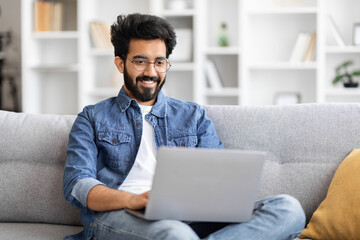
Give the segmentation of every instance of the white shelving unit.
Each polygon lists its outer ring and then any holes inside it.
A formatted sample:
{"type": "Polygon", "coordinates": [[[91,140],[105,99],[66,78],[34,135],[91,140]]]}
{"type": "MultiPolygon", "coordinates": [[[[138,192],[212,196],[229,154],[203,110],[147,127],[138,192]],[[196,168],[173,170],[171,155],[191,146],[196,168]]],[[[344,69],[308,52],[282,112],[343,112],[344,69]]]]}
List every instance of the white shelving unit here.
{"type": "Polygon", "coordinates": [[[113,49],[98,49],[93,46],[90,36],[89,23],[93,21],[100,21],[111,25],[119,14],[126,14],[136,12],[154,14],[164,17],[174,26],[175,30],[186,29],[192,33],[190,47],[180,46],[185,42],[179,38],[177,47],[192,51],[188,60],[175,61],[170,58],[172,66],[167,76],[167,82],[164,87],[167,95],[184,100],[195,101],[202,104],[265,105],[273,104],[275,95],[282,92],[295,92],[301,94],[301,102],[327,102],[360,101],[360,91],[356,89],[345,89],[339,84],[335,86],[331,84],[335,67],[346,60],[354,60],[355,66],[360,67],[360,46],[352,46],[352,25],[360,20],[360,16],[357,12],[360,7],[359,0],[218,0],[187,0],[187,9],[170,9],[170,0],[137,0],[129,1],[107,0],[64,0],[65,30],[60,32],[33,32],[33,5],[36,0],[22,0],[22,29],[23,107],[25,112],[76,114],[86,105],[91,104],[112,96],[116,96],[122,84],[122,76],[117,71],[113,63],[114,56],[113,49]],[[290,63],[289,58],[299,32],[317,32],[316,59],[311,62],[290,63]],[[224,88],[212,89],[209,85],[204,70],[204,64],[207,59],[212,60],[215,64],[224,88]],[[337,46],[329,33],[327,19],[328,13],[332,16],[345,40],[346,47],[337,46]],[[223,21],[227,24],[230,46],[220,48],[217,43],[218,32],[223,21]]]}
{"type": "MultiPolygon", "coordinates": [[[[346,60],[354,60],[354,68],[360,69],[360,46],[352,46],[353,28],[353,23],[360,23],[360,16],[357,10],[360,9],[360,1],[352,0],[336,1],[338,0],[330,0],[326,5],[325,10],[326,14],[330,14],[334,20],[346,45],[347,46],[337,46],[333,37],[328,33],[326,36],[326,48],[324,49],[325,61],[324,74],[326,81],[324,84],[324,101],[333,102],[331,101],[340,102],[360,102],[360,93],[359,88],[353,89],[344,89],[341,84],[335,86],[331,84],[331,79],[333,79],[335,75],[335,68],[346,60]]],[[[360,81],[360,76],[354,79],[360,81]]],[[[325,22],[327,29],[329,23],[325,22]]]]}
{"type": "Polygon", "coordinates": [[[78,82],[79,64],[78,47],[79,35],[77,29],[77,0],[63,0],[63,7],[64,13],[67,17],[63,20],[63,27],[64,31],[56,32],[34,32],[33,14],[35,1],[31,0],[24,0],[21,2],[22,12],[22,77],[23,109],[25,112],[46,113],[56,113],[63,114],[76,113],[78,109],[78,82]]]}
{"type": "Polygon", "coordinates": [[[246,31],[243,36],[244,40],[244,52],[243,59],[245,63],[243,66],[243,81],[245,86],[244,90],[243,105],[262,105],[273,104],[276,94],[284,92],[295,92],[300,94],[302,102],[316,102],[316,90],[317,78],[316,74],[317,62],[298,62],[294,63],[289,61],[295,42],[299,32],[317,32],[317,26],[318,10],[317,1],[301,1],[302,3],[298,5],[287,4],[288,1],[266,1],[267,4],[260,0],[255,1],[245,0],[243,7],[244,22],[243,27],[246,31]]]}
{"type": "MultiPolygon", "coordinates": [[[[360,101],[359,91],[355,89],[345,89],[341,86],[333,86],[331,82],[335,67],[344,61],[353,59],[358,69],[360,65],[360,46],[351,46],[352,25],[356,22],[360,22],[360,16],[354,9],[360,9],[360,2],[355,0],[340,1],[336,0],[327,1],[323,0],[282,1],[250,0],[228,0],[228,2],[213,1],[208,1],[208,21],[213,29],[207,28],[208,34],[207,46],[203,52],[203,56],[214,61],[217,67],[221,79],[232,80],[232,85],[229,89],[229,83],[223,82],[224,89],[216,90],[208,89],[204,92],[203,103],[210,104],[266,105],[273,104],[276,94],[284,92],[292,92],[301,95],[301,103],[318,102],[360,101]],[[294,63],[289,60],[297,35],[301,32],[317,32],[316,51],[315,61],[294,63]],[[342,47],[334,46],[334,42],[331,42],[328,27],[326,21],[329,13],[338,23],[346,42],[346,46],[342,47]],[[214,32],[222,21],[229,25],[230,47],[216,47],[216,36],[214,32]],[[233,68],[221,69],[221,63],[226,61],[226,64],[237,61],[233,68]]],[[[206,88],[206,80],[204,76],[203,80],[206,88]]]]}
{"type": "Polygon", "coordinates": [[[206,90],[202,91],[197,91],[198,94],[204,94],[198,98],[198,101],[203,104],[227,104],[236,105],[241,103],[242,91],[241,75],[242,63],[242,58],[241,37],[240,28],[242,19],[240,14],[242,7],[242,1],[232,0],[216,1],[218,0],[209,0],[207,1],[202,1],[202,9],[205,10],[203,14],[204,22],[201,43],[202,41],[200,52],[199,63],[199,70],[203,73],[200,79],[202,83],[198,88],[206,90]],[[219,77],[224,89],[212,89],[210,85],[207,82],[207,78],[204,74],[204,65],[207,60],[211,61],[215,64],[219,77]],[[217,41],[221,25],[225,23],[228,34],[229,46],[223,47],[219,47],[217,41]]]}

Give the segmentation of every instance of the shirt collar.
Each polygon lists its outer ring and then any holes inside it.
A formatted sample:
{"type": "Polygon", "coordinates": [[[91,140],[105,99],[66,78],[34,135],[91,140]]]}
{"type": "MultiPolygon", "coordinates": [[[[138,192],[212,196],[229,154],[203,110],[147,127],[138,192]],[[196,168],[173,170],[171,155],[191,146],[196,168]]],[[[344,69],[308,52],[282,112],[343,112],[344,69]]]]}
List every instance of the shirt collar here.
{"type": "MultiPolygon", "coordinates": [[[[151,112],[149,112],[157,117],[165,117],[166,115],[167,103],[166,96],[162,93],[164,92],[160,91],[157,97],[157,100],[152,108],[151,112]]],[[[120,91],[117,97],[118,104],[121,112],[125,111],[129,108],[131,104],[137,104],[136,100],[128,96],[123,86],[120,91]]]]}

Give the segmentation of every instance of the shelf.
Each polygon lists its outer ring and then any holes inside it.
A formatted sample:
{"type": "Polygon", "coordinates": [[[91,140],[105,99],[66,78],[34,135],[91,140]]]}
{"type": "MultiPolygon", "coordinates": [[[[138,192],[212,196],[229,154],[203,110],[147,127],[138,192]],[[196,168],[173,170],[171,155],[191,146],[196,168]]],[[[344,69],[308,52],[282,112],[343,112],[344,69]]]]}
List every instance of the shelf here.
{"type": "Polygon", "coordinates": [[[329,96],[359,96],[360,98],[360,88],[340,88],[336,89],[327,89],[326,91],[326,95],[329,96]]]}
{"type": "Polygon", "coordinates": [[[74,65],[51,65],[45,66],[47,65],[35,66],[31,67],[31,69],[36,71],[43,72],[77,72],[78,70],[78,65],[76,64],[72,64],[74,65]]]}
{"type": "Polygon", "coordinates": [[[316,70],[317,68],[317,63],[315,62],[301,62],[297,63],[285,62],[271,62],[267,63],[258,63],[250,64],[249,67],[252,70],[316,70]]]}
{"type": "Polygon", "coordinates": [[[171,67],[169,71],[193,71],[195,68],[195,66],[193,62],[171,62],[171,67]]]}
{"type": "Polygon", "coordinates": [[[241,53],[240,48],[236,47],[211,47],[205,50],[205,54],[210,55],[236,55],[241,53]]]}
{"type": "MultiPolygon", "coordinates": [[[[349,0],[343,3],[339,0],[330,1],[322,0],[289,1],[247,0],[186,0],[188,8],[171,8],[170,0],[141,0],[127,1],[107,0],[105,5],[99,3],[103,1],[66,0],[66,22],[65,31],[34,32],[33,1],[21,0],[24,8],[22,22],[23,30],[23,64],[24,106],[25,112],[32,103],[35,107],[30,108],[41,112],[41,101],[33,101],[33,88],[43,90],[42,84],[48,84],[50,89],[46,96],[50,99],[53,94],[68,94],[69,83],[73,90],[71,98],[78,101],[76,108],[80,111],[86,105],[95,103],[101,99],[117,95],[118,91],[115,80],[122,80],[121,74],[116,71],[113,63],[114,53],[113,48],[103,49],[92,47],[88,22],[95,20],[111,24],[119,13],[116,9],[121,5],[122,13],[126,14],[138,12],[158,15],[167,19],[175,29],[191,29],[191,43],[185,49],[191,49],[191,57],[184,61],[177,61],[170,59],[172,65],[168,73],[171,80],[165,86],[169,96],[189,101],[195,101],[201,104],[241,104],[248,105],[273,104],[274,94],[283,91],[299,92],[305,102],[346,101],[357,101],[360,97],[360,89],[343,89],[341,85],[333,86],[329,82],[338,63],[351,59],[358,65],[360,60],[360,46],[336,46],[336,41],[328,30],[327,15],[332,14],[346,42],[351,43],[353,22],[358,22],[358,0],[349,0]],[[289,62],[290,56],[299,32],[314,32],[318,34],[315,58],[312,62],[289,62]],[[211,89],[203,67],[205,60],[213,61],[224,88],[211,89]],[[226,23],[228,38],[231,45],[227,47],[218,46],[219,31],[222,22],[226,23]]],[[[59,106],[74,112],[73,107],[60,101],[59,106]]],[[[179,38],[177,47],[186,42],[179,38]]]]}
{"type": "Polygon", "coordinates": [[[95,56],[114,56],[114,49],[112,48],[92,48],[90,51],[90,55],[95,56]]]}
{"type": "Polygon", "coordinates": [[[260,9],[254,9],[249,11],[249,14],[252,15],[274,14],[317,14],[318,11],[316,7],[272,7],[274,8],[260,9]]]}
{"type": "Polygon", "coordinates": [[[33,32],[33,38],[36,39],[77,39],[79,35],[77,31],[61,31],[55,32],[57,31],[50,31],[46,32],[33,32]]]}
{"type": "Polygon", "coordinates": [[[360,53],[360,46],[347,46],[343,47],[337,46],[327,46],[326,49],[326,53],[330,54],[334,54],[351,53],[360,53]]]}
{"type": "Polygon", "coordinates": [[[191,9],[186,9],[182,10],[163,10],[161,15],[165,17],[190,17],[195,15],[195,10],[191,9]]]}
{"type": "Polygon", "coordinates": [[[211,96],[228,97],[239,96],[240,89],[238,88],[227,88],[215,89],[207,88],[204,95],[211,96]]]}

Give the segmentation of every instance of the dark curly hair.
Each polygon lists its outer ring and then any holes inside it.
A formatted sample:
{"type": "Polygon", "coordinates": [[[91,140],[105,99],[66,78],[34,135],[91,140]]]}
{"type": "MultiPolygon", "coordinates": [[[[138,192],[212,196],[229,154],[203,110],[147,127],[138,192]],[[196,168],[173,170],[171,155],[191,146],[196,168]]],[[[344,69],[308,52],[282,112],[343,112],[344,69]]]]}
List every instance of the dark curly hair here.
{"type": "Polygon", "coordinates": [[[118,56],[124,60],[128,53],[129,43],[131,39],[143,39],[147,40],[160,39],[164,41],[166,46],[166,55],[167,59],[172,52],[176,44],[176,35],[173,27],[165,20],[157,16],[135,13],[136,14],[123,15],[119,15],[116,22],[111,26],[111,41],[114,47],[115,56],[118,56]]]}

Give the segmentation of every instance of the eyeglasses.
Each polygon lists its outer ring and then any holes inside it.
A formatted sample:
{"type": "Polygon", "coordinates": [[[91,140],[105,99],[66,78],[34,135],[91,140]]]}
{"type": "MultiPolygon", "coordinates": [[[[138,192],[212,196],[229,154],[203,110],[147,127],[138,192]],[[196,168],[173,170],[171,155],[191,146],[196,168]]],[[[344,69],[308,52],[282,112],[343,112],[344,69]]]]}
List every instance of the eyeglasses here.
{"type": "Polygon", "coordinates": [[[128,58],[127,58],[132,64],[135,70],[142,72],[147,68],[149,64],[154,64],[154,66],[157,72],[162,73],[166,72],[170,69],[171,65],[168,59],[164,58],[157,58],[154,62],[150,62],[147,58],[141,57],[136,57],[132,60],[128,58]]]}

